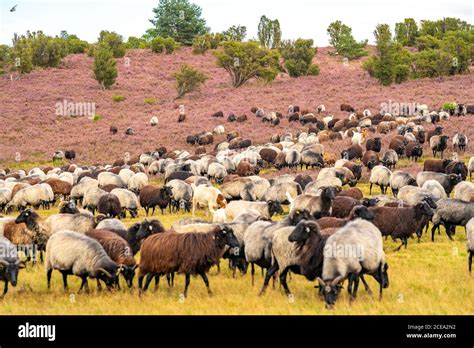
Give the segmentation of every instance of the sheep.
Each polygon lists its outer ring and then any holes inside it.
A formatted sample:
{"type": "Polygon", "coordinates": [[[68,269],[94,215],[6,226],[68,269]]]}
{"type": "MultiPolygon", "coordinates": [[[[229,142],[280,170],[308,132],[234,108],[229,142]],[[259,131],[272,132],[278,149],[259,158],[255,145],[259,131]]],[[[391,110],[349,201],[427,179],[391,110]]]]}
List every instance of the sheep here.
{"type": "Polygon", "coordinates": [[[112,135],[117,133],[118,131],[117,127],[113,126],[112,127],[111,125],[109,130],[112,135]]]}
{"type": "Polygon", "coordinates": [[[260,215],[265,217],[269,219],[274,215],[283,213],[281,205],[278,201],[271,200],[264,202],[257,202],[245,201],[241,200],[239,201],[235,201],[229,202],[225,208],[225,213],[227,221],[231,221],[237,217],[239,213],[247,209],[252,209],[258,211],[260,215]]]}
{"type": "Polygon", "coordinates": [[[344,104],[344,103],[340,105],[340,110],[342,111],[351,112],[355,112],[355,110],[351,105],[347,104],[344,104]]]}
{"type": "Polygon", "coordinates": [[[18,281],[18,277],[19,269],[25,268],[25,265],[19,260],[15,246],[7,239],[0,236],[0,281],[4,281],[4,289],[0,299],[3,299],[8,291],[9,283],[11,283],[13,287],[16,287],[18,281]]]}
{"type": "Polygon", "coordinates": [[[371,221],[375,218],[375,215],[369,211],[367,207],[362,205],[356,205],[351,211],[349,215],[345,218],[326,217],[322,217],[317,220],[317,222],[321,230],[328,228],[334,228],[343,227],[346,223],[355,219],[359,218],[371,221]]]}
{"type": "Polygon", "coordinates": [[[449,138],[448,136],[444,135],[435,135],[430,138],[430,149],[432,150],[433,156],[434,158],[438,152],[441,154],[441,159],[443,159],[444,152],[447,148],[447,142],[449,138]]]}
{"type": "Polygon", "coordinates": [[[444,198],[447,198],[447,195],[443,187],[438,181],[434,180],[428,180],[423,183],[422,188],[423,189],[431,192],[435,198],[435,201],[437,201],[444,198]]]}
{"type": "Polygon", "coordinates": [[[100,197],[106,194],[107,192],[101,189],[97,188],[91,188],[86,191],[83,198],[82,204],[83,208],[89,210],[93,214],[95,214],[95,210],[97,209],[99,202],[100,197]]]}
{"type": "Polygon", "coordinates": [[[254,175],[259,173],[259,169],[255,166],[245,160],[241,160],[237,166],[236,170],[236,174],[240,176],[249,176],[254,175]]]}
{"type": "Polygon", "coordinates": [[[474,156],[470,158],[468,162],[468,174],[471,181],[472,181],[472,174],[474,171],[474,156]]]}
{"type": "Polygon", "coordinates": [[[153,118],[152,116],[149,122],[151,126],[155,126],[159,124],[158,123],[159,121],[157,116],[153,116],[153,118]]]}
{"type": "Polygon", "coordinates": [[[294,181],[300,185],[303,190],[307,187],[308,183],[309,184],[314,181],[313,180],[312,177],[306,174],[301,174],[297,176],[296,176],[294,180],[294,181]]]}
{"type": "Polygon", "coordinates": [[[388,149],[384,154],[382,160],[383,165],[390,169],[395,169],[395,167],[397,163],[399,158],[397,152],[391,149],[388,149]]]}
{"type": "Polygon", "coordinates": [[[457,174],[461,175],[462,180],[466,180],[468,174],[468,170],[466,165],[465,165],[463,161],[461,161],[453,160],[453,161],[449,163],[446,167],[446,169],[445,173],[448,174],[457,174]]]}
{"type": "Polygon", "coordinates": [[[144,187],[148,185],[148,176],[144,173],[139,172],[130,177],[130,178],[128,182],[128,189],[133,192],[137,194],[139,194],[140,190],[144,187]]]}
{"type": "Polygon", "coordinates": [[[309,183],[306,187],[303,194],[317,195],[319,190],[325,187],[332,187],[339,191],[342,189],[343,182],[342,184],[342,180],[336,177],[327,177],[329,178],[317,179],[316,181],[309,183]]]}
{"type": "Polygon", "coordinates": [[[114,188],[110,193],[114,195],[119,199],[122,210],[122,216],[125,217],[128,210],[132,218],[136,217],[138,215],[138,211],[139,203],[136,195],[132,192],[126,189],[120,188],[114,188]]]}
{"type": "Polygon", "coordinates": [[[214,187],[201,186],[197,186],[194,184],[190,184],[193,189],[192,210],[192,215],[195,216],[195,210],[200,206],[205,206],[207,205],[210,212],[214,211],[220,208],[225,208],[227,203],[225,198],[220,190],[214,187]]]}
{"type": "Polygon", "coordinates": [[[423,171],[429,171],[434,172],[445,173],[446,172],[446,168],[451,161],[452,160],[446,159],[442,160],[432,159],[428,159],[424,161],[423,171]]]}
{"type": "Polygon", "coordinates": [[[160,188],[155,187],[150,185],[146,185],[148,186],[143,187],[139,195],[139,200],[140,204],[144,209],[147,217],[151,208],[152,210],[152,215],[154,214],[156,206],[159,206],[163,216],[165,208],[168,207],[171,214],[171,202],[173,194],[171,186],[164,186],[160,188]]]}
{"type": "Polygon", "coordinates": [[[68,290],[67,277],[70,273],[83,279],[79,291],[85,288],[88,292],[88,286],[87,277],[96,278],[105,282],[109,290],[117,281],[117,274],[118,266],[107,254],[99,242],[85,235],[75,232],[66,230],[58,232],[49,238],[46,248],[46,255],[45,266],[47,273],[47,281],[48,291],[50,287],[52,271],[55,269],[59,270],[63,276],[64,289],[68,290]]]}
{"type": "Polygon", "coordinates": [[[90,178],[84,178],[77,184],[72,187],[70,197],[74,200],[76,204],[81,200],[81,204],[85,193],[88,190],[92,188],[98,188],[99,183],[98,180],[90,178]]]}
{"type": "Polygon", "coordinates": [[[215,127],[213,131],[214,134],[223,134],[225,133],[225,129],[223,125],[219,125],[215,127]]]}
{"type": "Polygon", "coordinates": [[[456,199],[462,200],[468,202],[474,202],[474,183],[466,182],[468,181],[463,181],[455,186],[454,191],[453,198],[456,199]]]}
{"type": "Polygon", "coordinates": [[[392,173],[391,170],[384,166],[380,165],[373,167],[369,180],[370,184],[369,194],[372,195],[372,186],[375,184],[381,187],[381,194],[385,194],[387,189],[390,185],[390,178],[392,173]]]}
{"type": "Polygon", "coordinates": [[[405,149],[406,141],[404,138],[403,140],[395,137],[396,138],[392,138],[389,144],[389,149],[395,151],[398,156],[401,157],[405,155],[405,149]]]}
{"type": "Polygon", "coordinates": [[[379,154],[378,156],[377,152],[371,150],[367,150],[364,154],[362,158],[362,163],[370,170],[374,167],[380,163],[379,154]]]}
{"type": "Polygon", "coordinates": [[[301,152],[301,156],[300,165],[302,170],[303,166],[304,165],[305,165],[307,170],[309,166],[313,170],[315,166],[320,168],[324,167],[324,160],[321,154],[311,150],[305,150],[301,152]]]}
{"type": "Polygon", "coordinates": [[[353,187],[343,190],[336,195],[339,196],[347,196],[356,199],[360,200],[363,198],[363,194],[361,190],[359,188],[355,187],[353,187]]]}
{"type": "Polygon", "coordinates": [[[318,114],[324,113],[326,110],[326,109],[325,105],[321,104],[322,105],[318,105],[316,109],[318,114]]]}
{"type": "Polygon", "coordinates": [[[135,131],[132,127],[128,127],[125,131],[124,134],[127,135],[131,135],[131,136],[135,135],[135,131]]]}
{"type": "Polygon", "coordinates": [[[437,127],[436,127],[432,130],[428,131],[427,135],[426,136],[426,141],[429,142],[430,142],[431,137],[435,136],[436,135],[442,135],[443,129],[444,128],[439,126],[437,127]]]}
{"type": "Polygon", "coordinates": [[[383,288],[387,288],[389,283],[387,271],[388,265],[385,260],[382,237],[381,233],[376,226],[365,220],[357,219],[348,223],[329,237],[327,239],[324,249],[324,260],[322,273],[322,277],[317,277],[320,286],[320,290],[324,297],[327,306],[333,306],[337,300],[340,292],[342,282],[349,277],[349,285],[348,289],[352,299],[356,297],[358,287],[359,277],[365,274],[370,274],[380,283],[380,299],[382,295],[383,288]],[[363,250],[363,257],[359,256],[361,250],[363,250]],[[341,255],[340,249],[346,251],[341,255]]]}
{"type": "Polygon", "coordinates": [[[194,174],[190,172],[182,171],[174,171],[176,172],[172,172],[169,176],[166,177],[165,182],[166,183],[167,183],[172,180],[178,179],[181,180],[185,180],[189,178],[194,176],[194,174]]]}
{"type": "MultiPolygon", "coordinates": [[[[135,275],[135,270],[138,265],[132,254],[131,248],[125,239],[110,231],[97,229],[88,231],[85,235],[99,242],[109,256],[118,266],[118,270],[123,276],[129,288],[131,288],[133,284],[133,279],[135,275]]],[[[117,278],[117,285],[120,289],[119,283],[117,278]]]]}
{"type": "Polygon", "coordinates": [[[467,146],[468,142],[468,138],[464,134],[460,133],[456,133],[453,138],[452,140],[453,146],[454,149],[457,150],[464,152],[467,146]]]}
{"type": "Polygon", "coordinates": [[[52,159],[53,162],[59,161],[62,161],[64,158],[64,152],[62,151],[57,151],[53,154],[52,159]]]}
{"type": "Polygon", "coordinates": [[[284,203],[288,201],[290,196],[293,199],[302,193],[302,190],[299,184],[293,181],[292,182],[282,183],[275,184],[269,187],[261,198],[261,200],[266,201],[277,201],[281,203],[284,203]]]}
{"type": "Polygon", "coordinates": [[[408,173],[401,171],[393,171],[390,177],[390,181],[389,185],[392,191],[394,197],[397,197],[398,191],[403,187],[408,185],[415,186],[416,186],[416,180],[408,173]]]}
{"type": "Polygon", "coordinates": [[[383,236],[391,236],[393,240],[400,239],[402,243],[399,247],[394,250],[398,251],[404,245],[407,249],[408,238],[414,233],[420,236],[422,228],[424,227],[426,222],[424,217],[431,218],[433,215],[433,211],[429,205],[426,202],[422,201],[411,207],[388,207],[384,206],[370,207],[369,210],[376,216],[372,223],[379,228],[383,236]]]}
{"type": "Polygon", "coordinates": [[[48,184],[51,188],[53,192],[55,198],[69,199],[68,198],[69,196],[72,188],[71,184],[62,180],[53,178],[50,178],[42,182],[48,184]]]}
{"type": "Polygon", "coordinates": [[[191,185],[190,185],[185,182],[181,180],[171,180],[165,185],[171,188],[171,205],[176,211],[181,210],[189,212],[191,211],[191,204],[192,200],[193,192],[191,185]]]}
{"type": "Polygon", "coordinates": [[[471,273],[472,269],[472,263],[474,252],[474,218],[473,218],[466,224],[467,238],[467,248],[469,253],[468,264],[469,273],[471,273]]]}
{"type": "Polygon", "coordinates": [[[186,118],[186,114],[180,114],[178,117],[178,123],[180,123],[185,122],[186,118]]]}
{"type": "Polygon", "coordinates": [[[258,177],[251,177],[250,181],[245,183],[240,191],[240,197],[244,200],[251,201],[261,200],[270,186],[270,182],[267,179],[258,177]]]}
{"type": "Polygon", "coordinates": [[[115,185],[119,187],[126,187],[125,183],[119,175],[108,172],[101,172],[97,177],[99,187],[102,187],[108,185],[115,185]]]}
{"type": "Polygon", "coordinates": [[[54,194],[51,188],[48,184],[38,184],[36,185],[30,186],[20,190],[13,195],[12,199],[8,203],[5,208],[7,212],[11,211],[16,207],[19,211],[27,206],[31,206],[35,208],[42,206],[45,208],[49,208],[50,203],[54,201],[54,194]]]}
{"type": "Polygon", "coordinates": [[[224,179],[228,174],[226,169],[222,164],[218,163],[211,163],[208,168],[208,174],[209,178],[213,178],[216,182],[217,183],[222,183],[224,179]]]}
{"type": "Polygon", "coordinates": [[[319,218],[323,216],[329,216],[331,212],[332,203],[336,196],[335,195],[336,190],[332,187],[325,187],[318,191],[317,195],[304,194],[298,196],[294,199],[291,200],[290,213],[291,214],[297,211],[305,210],[309,212],[314,218],[319,218]]]}
{"type": "Polygon", "coordinates": [[[217,227],[212,231],[208,233],[165,233],[152,235],[144,240],[140,252],[141,256],[140,260],[138,281],[140,292],[146,291],[153,276],[176,272],[185,274],[185,285],[183,294],[186,298],[191,275],[200,275],[206,286],[209,295],[213,295],[206,274],[211,267],[218,263],[224,252],[225,247],[236,248],[240,245],[231,228],[224,226],[222,227],[217,227]],[[143,284],[143,278],[147,275],[145,284],[143,284]]]}
{"type": "Polygon", "coordinates": [[[104,214],[107,218],[111,218],[120,217],[122,214],[122,210],[120,202],[117,196],[113,194],[109,193],[105,193],[99,197],[97,206],[97,210],[100,214],[104,214]]]}
{"type": "MultiPolygon", "coordinates": [[[[81,213],[81,210],[78,209],[76,205],[73,201],[61,201],[58,205],[58,207],[59,213],[64,214],[77,214],[81,213]]],[[[82,212],[85,212],[83,209],[82,212]]]]}
{"type": "Polygon", "coordinates": [[[419,157],[420,158],[421,158],[423,154],[423,149],[422,145],[416,142],[410,142],[406,145],[405,152],[405,153],[408,159],[413,159],[413,161],[417,162],[419,157]]]}
{"type": "Polygon", "coordinates": [[[8,188],[4,187],[6,188],[0,188],[0,210],[3,210],[11,199],[12,197],[12,190],[8,188]]]}
{"type": "Polygon", "coordinates": [[[341,158],[348,159],[346,160],[361,159],[363,156],[363,148],[359,145],[354,145],[349,148],[341,152],[341,158]]]}
{"type": "Polygon", "coordinates": [[[416,178],[418,187],[422,187],[426,180],[434,180],[438,181],[445,190],[446,194],[450,194],[455,186],[462,181],[461,175],[451,174],[445,174],[433,172],[419,172],[416,178]]]}
{"type": "Polygon", "coordinates": [[[332,203],[331,212],[330,216],[338,218],[345,218],[350,215],[353,208],[359,205],[363,205],[367,207],[374,206],[378,203],[378,199],[373,198],[369,199],[367,198],[359,199],[348,196],[341,196],[339,195],[334,198],[332,203]]]}
{"type": "Polygon", "coordinates": [[[448,236],[452,241],[452,235],[454,234],[456,226],[464,226],[466,229],[466,225],[470,219],[474,216],[474,203],[462,201],[463,200],[449,199],[442,199],[437,202],[437,207],[432,218],[433,225],[431,230],[432,234],[432,241],[434,241],[434,231],[439,228],[442,223],[446,230],[448,236]]]}

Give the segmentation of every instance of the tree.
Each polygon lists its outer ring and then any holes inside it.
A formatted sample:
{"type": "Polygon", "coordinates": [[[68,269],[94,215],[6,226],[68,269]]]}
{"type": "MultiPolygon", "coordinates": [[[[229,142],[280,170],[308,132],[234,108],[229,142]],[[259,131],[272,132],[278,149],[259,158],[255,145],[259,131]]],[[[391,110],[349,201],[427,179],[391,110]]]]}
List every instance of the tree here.
{"type": "Polygon", "coordinates": [[[246,26],[242,26],[238,25],[236,26],[234,25],[222,33],[224,37],[223,40],[226,41],[242,41],[245,39],[247,31],[246,26]]]}
{"type": "Polygon", "coordinates": [[[195,91],[199,86],[205,82],[208,78],[205,74],[189,65],[183,64],[180,69],[173,74],[173,76],[176,80],[176,87],[178,94],[176,99],[180,99],[186,94],[195,91]]]}
{"type": "Polygon", "coordinates": [[[365,48],[367,44],[367,40],[362,41],[358,42],[353,38],[352,33],[352,29],[348,26],[344,24],[340,21],[336,21],[328,25],[327,32],[330,38],[329,42],[331,46],[335,49],[336,54],[349,59],[354,59],[363,56],[367,55],[367,52],[362,48],[365,48]]]}
{"type": "Polygon", "coordinates": [[[412,18],[405,18],[403,22],[396,23],[395,30],[395,37],[396,41],[400,43],[404,46],[414,46],[417,38],[419,36],[417,22],[412,18]]]}
{"type": "Polygon", "coordinates": [[[19,36],[16,34],[14,34],[13,43],[13,47],[10,54],[11,62],[13,69],[18,71],[22,74],[28,73],[33,70],[32,55],[32,50],[27,38],[24,36],[19,36]]]}
{"type": "Polygon", "coordinates": [[[100,34],[98,41],[100,43],[104,43],[108,45],[112,52],[114,57],[116,58],[120,58],[124,56],[126,51],[125,45],[123,41],[123,37],[115,32],[103,31],[101,31],[100,34]]]}
{"type": "Polygon", "coordinates": [[[280,47],[282,34],[279,22],[278,20],[271,20],[264,15],[263,15],[260,20],[258,27],[258,36],[261,46],[265,48],[272,48],[272,49],[280,47]]]}
{"type": "Polygon", "coordinates": [[[319,74],[319,67],[313,68],[312,60],[318,49],[313,48],[313,40],[298,39],[295,41],[285,42],[280,50],[282,56],[285,60],[284,66],[291,77],[305,76],[311,74],[319,74]]]}
{"type": "Polygon", "coordinates": [[[114,60],[113,53],[109,46],[105,43],[101,43],[95,46],[94,53],[94,58],[93,69],[94,77],[100,84],[103,89],[107,89],[111,87],[115,82],[116,78],[118,74],[116,66],[116,61],[114,60]]]}
{"type": "Polygon", "coordinates": [[[445,36],[442,41],[441,45],[441,49],[445,52],[449,54],[453,57],[451,67],[451,73],[454,74],[469,72],[469,68],[472,50],[473,45],[463,40],[461,36],[456,36],[455,32],[451,32],[453,33],[445,36]]]}
{"type": "Polygon", "coordinates": [[[417,52],[414,56],[413,73],[415,78],[432,77],[439,77],[449,75],[452,67],[453,56],[439,49],[430,49],[417,52]]]}
{"type": "Polygon", "coordinates": [[[149,21],[155,26],[147,31],[148,38],[152,38],[157,36],[166,37],[170,37],[182,44],[190,46],[194,37],[205,34],[208,30],[205,19],[201,18],[202,9],[197,5],[191,3],[187,0],[160,0],[158,6],[153,9],[154,14],[154,18],[149,21]]]}
{"type": "Polygon", "coordinates": [[[232,81],[234,87],[240,87],[252,78],[262,79],[267,82],[274,80],[278,73],[279,65],[279,52],[259,47],[258,42],[241,42],[227,41],[223,43],[223,49],[215,52],[218,66],[223,68],[230,74],[232,81]]]}

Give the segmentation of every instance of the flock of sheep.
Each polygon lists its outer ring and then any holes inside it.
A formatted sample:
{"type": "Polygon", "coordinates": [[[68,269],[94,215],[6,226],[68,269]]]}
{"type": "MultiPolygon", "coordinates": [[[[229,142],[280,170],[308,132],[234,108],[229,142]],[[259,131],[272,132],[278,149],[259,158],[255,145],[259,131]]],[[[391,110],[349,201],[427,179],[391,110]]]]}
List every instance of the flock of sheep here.
{"type": "MultiPolygon", "coordinates": [[[[297,121],[309,126],[308,132],[273,134],[269,143],[257,145],[233,132],[227,133],[227,140],[216,144],[212,151],[204,147],[214,142],[213,134],[226,133],[223,124],[212,131],[187,137],[188,143],[197,145],[195,154],[181,150],[169,151],[162,147],[126,162],[122,159],[104,166],[81,166],[71,163],[60,167],[34,168],[28,171],[0,169],[0,209],[9,214],[16,212],[16,217],[0,217],[0,280],[5,281],[4,296],[10,283],[16,287],[19,269],[39,255],[46,268],[48,289],[53,269],[61,272],[66,290],[68,274],[82,278],[81,290],[88,290],[88,278],[95,278],[99,287],[120,288],[119,275],[132,288],[137,268],[140,293],[146,291],[153,279],[158,283],[161,276],[165,276],[169,286],[173,286],[175,273],[184,274],[186,297],[191,275],[200,275],[211,294],[207,272],[225,258],[233,270],[246,273],[250,265],[253,285],[256,265],[266,271],[260,294],[264,293],[271,279],[277,275],[286,294],[291,294],[287,281],[288,272],[302,275],[310,281],[317,281],[320,294],[328,306],[334,305],[341,291],[342,283],[347,279],[350,298],[356,299],[359,282],[370,292],[365,276],[372,276],[379,284],[379,294],[390,285],[382,238],[390,237],[406,248],[409,238],[415,235],[420,239],[431,222],[431,239],[442,225],[451,240],[457,226],[466,228],[470,271],[474,252],[474,185],[472,181],[474,157],[470,158],[467,167],[456,155],[466,150],[469,139],[462,133],[445,135],[442,127],[434,124],[454,116],[446,112],[429,112],[427,106],[421,106],[411,115],[372,114],[368,109],[358,113],[349,105],[343,104],[340,109],[348,115],[340,119],[325,115],[325,106],[319,105],[314,113],[300,112],[298,106],[290,106],[287,117],[289,122],[297,121]],[[158,219],[146,219],[127,228],[120,220],[126,216],[137,217],[140,209],[153,216],[157,207],[163,215],[190,211],[194,217],[179,220],[167,230],[158,219]],[[423,171],[414,176],[396,168],[401,156],[417,161],[421,157],[426,146],[434,156],[441,155],[441,159],[425,160],[423,171]],[[280,174],[270,179],[257,175],[264,169],[289,167],[296,175],[280,174]],[[339,154],[331,152],[331,140],[351,138],[351,145],[339,154]],[[357,185],[363,178],[365,171],[370,185],[370,197],[364,197],[357,185]],[[43,219],[36,209],[48,209],[57,204],[60,212],[43,219]],[[376,133],[391,134],[389,146],[383,151],[381,137],[376,133]],[[452,135],[453,159],[444,159],[443,154],[450,146],[448,137],[452,135]],[[160,187],[152,185],[150,179],[161,174],[165,183],[160,187]],[[208,220],[194,218],[195,210],[204,208],[208,220]],[[284,213],[284,206],[288,206],[288,213],[277,221],[271,219],[284,213]],[[372,195],[375,186],[380,187],[380,195],[372,195]],[[22,250],[27,260],[21,260],[18,250],[22,250]],[[139,263],[134,257],[140,252],[139,263]],[[304,166],[309,170],[298,173],[304,166]]],[[[262,109],[252,108],[252,112],[264,122],[277,125],[284,116],[275,112],[265,113],[262,109]]],[[[229,115],[228,121],[246,121],[243,117],[229,115]]],[[[219,111],[213,117],[224,117],[219,111]]]]}

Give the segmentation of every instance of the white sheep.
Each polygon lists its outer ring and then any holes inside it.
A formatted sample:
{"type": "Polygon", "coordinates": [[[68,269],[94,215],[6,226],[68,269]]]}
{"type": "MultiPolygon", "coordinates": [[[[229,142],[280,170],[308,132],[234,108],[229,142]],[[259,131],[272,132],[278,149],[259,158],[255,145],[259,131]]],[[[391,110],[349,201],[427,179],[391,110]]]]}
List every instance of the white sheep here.
{"type": "Polygon", "coordinates": [[[158,123],[159,121],[157,116],[153,116],[152,118],[151,116],[150,122],[149,120],[151,126],[155,126],[159,124],[158,123]]]}
{"type": "Polygon", "coordinates": [[[434,196],[436,201],[440,199],[447,198],[447,195],[444,188],[443,187],[438,181],[434,180],[428,180],[423,183],[422,188],[423,189],[431,192],[434,196]]]}
{"type": "Polygon", "coordinates": [[[382,194],[385,194],[387,189],[390,185],[390,179],[392,172],[386,167],[381,165],[377,165],[372,169],[371,174],[369,179],[370,185],[369,194],[372,195],[372,187],[374,184],[380,186],[382,194]]]}
{"type": "Polygon", "coordinates": [[[147,185],[148,185],[148,177],[145,173],[139,172],[130,177],[130,178],[128,182],[128,189],[132,191],[132,192],[139,193],[142,188],[147,185]]]}

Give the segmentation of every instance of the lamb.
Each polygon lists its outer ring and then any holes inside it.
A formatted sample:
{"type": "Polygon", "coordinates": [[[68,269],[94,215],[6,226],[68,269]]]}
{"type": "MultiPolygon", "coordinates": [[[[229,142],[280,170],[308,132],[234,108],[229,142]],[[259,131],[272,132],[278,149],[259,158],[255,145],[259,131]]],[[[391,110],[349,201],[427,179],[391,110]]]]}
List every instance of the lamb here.
{"type": "Polygon", "coordinates": [[[9,283],[11,283],[13,287],[16,287],[18,281],[18,277],[19,269],[25,268],[24,263],[21,263],[18,257],[16,248],[9,240],[5,238],[0,236],[0,281],[4,281],[4,288],[1,298],[2,300],[8,291],[9,283]]]}
{"type": "MultiPolygon", "coordinates": [[[[122,274],[129,288],[131,288],[133,284],[133,279],[135,275],[135,271],[137,264],[132,254],[131,249],[127,241],[111,231],[95,229],[88,231],[85,235],[99,242],[102,246],[108,255],[118,266],[118,272],[122,274]]],[[[117,285],[120,289],[119,283],[117,278],[117,285]]]]}
{"type": "Polygon", "coordinates": [[[229,202],[225,208],[226,221],[231,221],[237,217],[239,213],[247,209],[252,209],[258,211],[260,215],[265,217],[269,219],[274,215],[283,213],[283,211],[280,202],[271,200],[264,202],[254,202],[239,200],[241,201],[235,201],[229,202]]]}
{"type": "Polygon", "coordinates": [[[101,189],[97,188],[91,188],[86,191],[83,198],[82,204],[83,208],[89,210],[93,214],[95,214],[95,212],[99,204],[99,201],[101,197],[102,196],[108,193],[107,192],[101,189]]]}
{"type": "MultiPolygon", "coordinates": [[[[172,188],[169,186],[164,186],[160,188],[155,187],[150,185],[146,185],[148,186],[143,187],[139,195],[139,200],[140,204],[144,209],[147,217],[151,208],[152,210],[152,215],[154,214],[156,206],[159,206],[163,216],[165,208],[168,207],[171,214],[171,202],[173,195],[172,188]]],[[[176,181],[177,180],[171,180],[176,181]]]]}
{"type": "Polygon", "coordinates": [[[324,217],[317,220],[317,222],[321,230],[328,228],[334,228],[343,227],[347,223],[355,219],[359,218],[371,221],[375,218],[375,215],[369,211],[367,207],[362,205],[357,205],[352,209],[350,213],[346,218],[324,217]]]}
{"type": "Polygon", "coordinates": [[[50,289],[52,271],[55,269],[59,270],[63,276],[64,289],[68,290],[67,277],[70,274],[76,275],[82,279],[80,291],[84,288],[88,291],[88,286],[87,277],[96,278],[105,282],[109,290],[117,281],[117,275],[118,266],[107,254],[99,242],[89,237],[79,233],[67,230],[58,232],[51,236],[46,246],[46,254],[45,267],[47,271],[47,281],[48,289],[50,289]]]}
{"type": "Polygon", "coordinates": [[[382,195],[383,194],[385,194],[387,189],[390,185],[390,178],[392,173],[387,167],[380,165],[373,167],[369,180],[370,184],[369,194],[372,195],[372,188],[373,184],[380,186],[382,195]]]}
{"type": "Polygon", "coordinates": [[[403,187],[408,185],[415,186],[416,186],[416,180],[408,173],[401,171],[394,171],[391,176],[390,178],[390,182],[389,184],[392,191],[394,197],[397,197],[398,191],[403,187]]]}
{"type": "Polygon", "coordinates": [[[430,180],[435,180],[439,182],[443,187],[447,195],[449,195],[453,189],[455,185],[456,185],[462,181],[461,175],[451,174],[446,174],[431,172],[419,172],[417,175],[417,186],[422,187],[425,181],[430,180]]]}
{"type": "Polygon", "coordinates": [[[191,275],[200,275],[203,280],[210,296],[212,294],[206,274],[211,267],[218,263],[224,252],[226,246],[233,248],[239,247],[239,242],[235,237],[231,228],[224,226],[222,227],[216,227],[212,232],[206,233],[187,233],[183,234],[175,233],[165,233],[153,235],[145,239],[140,250],[141,256],[140,261],[138,282],[140,291],[146,291],[154,275],[160,275],[177,272],[185,274],[185,286],[183,294],[186,298],[191,275]],[[147,275],[145,284],[143,284],[143,278],[147,275]]]}
{"type": "Polygon", "coordinates": [[[133,192],[137,194],[139,194],[140,190],[144,187],[148,185],[148,176],[144,173],[139,172],[130,177],[128,181],[128,189],[133,192]]]}
{"type": "Polygon", "coordinates": [[[474,218],[473,218],[467,223],[466,227],[467,233],[467,243],[469,255],[468,262],[469,273],[471,273],[472,269],[472,263],[474,252],[474,218]]]}
{"type": "Polygon", "coordinates": [[[387,271],[388,265],[385,260],[382,237],[381,233],[375,225],[365,220],[359,219],[350,222],[330,236],[327,239],[324,249],[324,259],[322,277],[317,277],[323,295],[327,306],[333,306],[337,300],[340,292],[342,282],[349,277],[349,292],[352,298],[356,297],[358,287],[359,277],[365,274],[370,274],[380,283],[380,299],[381,297],[383,288],[387,288],[389,283],[387,271]],[[339,252],[342,248],[345,250],[352,250],[352,253],[344,253],[342,257],[339,252]],[[356,250],[363,250],[364,256],[362,259],[356,250]]]}
{"type": "Polygon", "coordinates": [[[195,216],[195,209],[201,206],[207,205],[210,212],[216,210],[220,208],[225,208],[227,203],[225,198],[220,190],[214,187],[201,186],[195,186],[194,184],[190,184],[194,192],[192,202],[193,205],[192,210],[192,215],[195,216]]]}
{"type": "Polygon", "coordinates": [[[281,203],[289,202],[289,196],[292,200],[302,193],[302,190],[299,184],[293,181],[291,182],[281,183],[275,184],[269,187],[264,194],[261,199],[264,201],[277,201],[281,203]]]}
{"type": "Polygon", "coordinates": [[[97,204],[97,209],[100,214],[104,214],[108,218],[122,217],[122,210],[120,202],[117,196],[113,194],[109,193],[105,193],[99,197],[98,206],[97,204]]]}
{"type": "Polygon", "coordinates": [[[335,195],[336,190],[332,187],[324,187],[319,191],[317,195],[304,194],[298,196],[294,199],[291,200],[290,215],[297,211],[307,210],[314,218],[319,218],[325,216],[329,216],[331,213],[331,209],[332,203],[336,196],[335,195]]]}
{"type": "Polygon", "coordinates": [[[402,243],[396,250],[399,250],[404,245],[407,249],[408,238],[414,233],[419,234],[425,224],[424,216],[431,218],[433,215],[433,211],[426,202],[420,202],[414,206],[408,207],[382,207],[378,206],[369,208],[369,211],[375,215],[375,218],[372,223],[379,228],[383,236],[391,236],[393,240],[400,239],[402,243]]]}
{"type": "Polygon", "coordinates": [[[431,149],[433,153],[433,157],[435,157],[438,152],[441,154],[441,159],[443,159],[444,152],[447,148],[447,142],[449,137],[444,135],[435,135],[431,137],[430,142],[430,149],[431,149]]]}
{"type": "Polygon", "coordinates": [[[466,202],[474,202],[474,183],[466,182],[468,181],[463,181],[455,186],[453,198],[456,199],[462,200],[466,202]]]}
{"type": "Polygon", "coordinates": [[[390,149],[386,151],[383,156],[382,162],[384,165],[385,166],[390,169],[394,169],[397,163],[399,158],[397,152],[391,149],[390,149]]]}
{"type": "Polygon", "coordinates": [[[467,136],[461,133],[456,133],[453,138],[452,143],[453,141],[453,146],[454,150],[458,150],[464,152],[466,148],[468,143],[468,139],[467,136]]]}
{"type": "Polygon", "coordinates": [[[437,202],[437,207],[432,218],[433,226],[431,231],[432,233],[432,241],[434,241],[434,232],[442,223],[444,226],[448,236],[452,241],[452,236],[455,232],[454,230],[456,226],[466,226],[468,222],[474,215],[474,203],[466,202],[456,199],[442,199],[437,202]]]}
{"type": "Polygon", "coordinates": [[[447,195],[443,187],[438,181],[434,180],[428,180],[423,183],[422,188],[423,189],[431,192],[435,198],[435,201],[437,201],[444,198],[447,198],[447,195]]]}
{"type": "Polygon", "coordinates": [[[125,217],[128,210],[132,218],[136,217],[138,214],[138,209],[139,205],[138,200],[135,194],[127,189],[119,188],[114,188],[110,193],[117,196],[118,200],[119,199],[122,210],[122,216],[125,217]]]}

